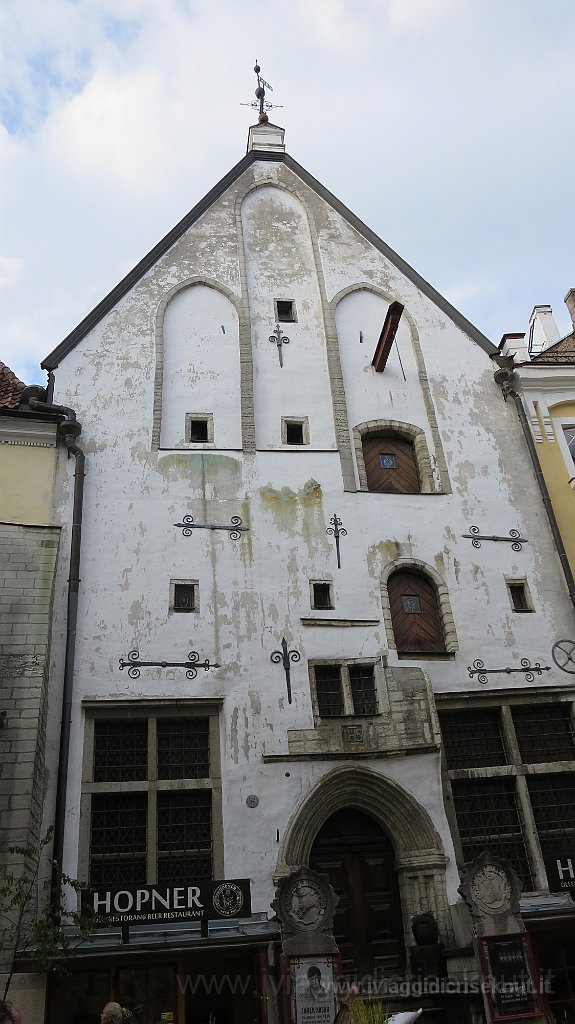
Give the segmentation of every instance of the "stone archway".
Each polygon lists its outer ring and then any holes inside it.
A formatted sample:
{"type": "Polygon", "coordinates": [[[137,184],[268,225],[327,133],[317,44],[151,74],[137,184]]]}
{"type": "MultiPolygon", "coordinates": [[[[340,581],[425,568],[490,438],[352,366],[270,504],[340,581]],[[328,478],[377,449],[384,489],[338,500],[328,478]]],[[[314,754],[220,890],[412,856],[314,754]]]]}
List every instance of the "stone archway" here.
{"type": "Polygon", "coordinates": [[[428,910],[432,911],[438,922],[442,941],[449,942],[452,937],[445,876],[447,862],[442,841],[428,813],[422,805],[396,782],[373,770],[359,765],[345,765],[329,770],[299,805],[289,819],[280,848],[275,875],[276,883],[302,866],[308,866],[310,854],[315,837],[328,818],[337,811],[352,807],[369,815],[378,823],[390,838],[394,847],[403,913],[406,949],[413,942],[409,927],[412,915],[428,910]]]}

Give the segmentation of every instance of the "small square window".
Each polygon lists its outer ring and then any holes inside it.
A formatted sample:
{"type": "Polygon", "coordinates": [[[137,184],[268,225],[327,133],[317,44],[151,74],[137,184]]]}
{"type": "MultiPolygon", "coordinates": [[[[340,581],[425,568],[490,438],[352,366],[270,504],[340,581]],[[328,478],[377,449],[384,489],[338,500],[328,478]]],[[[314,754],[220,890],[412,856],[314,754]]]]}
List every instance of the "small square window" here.
{"type": "Polygon", "coordinates": [[[283,300],[275,299],[275,308],[276,318],[278,322],[296,322],[297,318],[296,314],[295,303],[293,300],[283,300]]]}
{"type": "Polygon", "coordinates": [[[174,601],[173,610],[176,612],[190,612],[195,610],[195,585],[191,584],[174,584],[174,601]]]}
{"type": "Polygon", "coordinates": [[[198,420],[200,419],[190,421],[190,435],[189,440],[197,442],[208,441],[208,425],[207,420],[198,420]]]}
{"type": "Polygon", "coordinates": [[[214,439],[213,422],[213,414],[209,413],[187,413],[185,426],[186,428],[186,441],[189,443],[213,443],[214,439]]]}
{"type": "Polygon", "coordinates": [[[380,453],[379,458],[380,463],[380,467],[384,469],[397,469],[397,459],[395,454],[389,453],[380,453]]]}
{"type": "Polygon", "coordinates": [[[184,613],[199,612],[199,584],[197,580],[170,580],[170,597],[169,608],[170,612],[179,613],[184,613]]]}
{"type": "Polygon", "coordinates": [[[329,582],[311,582],[312,598],[312,608],[326,610],[333,609],[334,605],[333,601],[332,584],[329,582]]]}
{"type": "Polygon", "coordinates": [[[281,424],[281,434],[282,444],[297,446],[305,445],[309,444],[309,423],[307,417],[282,417],[281,424]]]}
{"type": "Polygon", "coordinates": [[[402,595],[402,601],[403,611],[408,614],[421,614],[421,605],[420,598],[415,595],[402,595]]]}
{"type": "Polygon", "coordinates": [[[506,582],[510,598],[513,611],[521,613],[533,612],[533,608],[527,584],[525,580],[515,580],[507,579],[506,582]]]}
{"type": "Polygon", "coordinates": [[[298,423],[286,422],[286,444],[301,445],[304,443],[303,436],[303,423],[298,423]]]}

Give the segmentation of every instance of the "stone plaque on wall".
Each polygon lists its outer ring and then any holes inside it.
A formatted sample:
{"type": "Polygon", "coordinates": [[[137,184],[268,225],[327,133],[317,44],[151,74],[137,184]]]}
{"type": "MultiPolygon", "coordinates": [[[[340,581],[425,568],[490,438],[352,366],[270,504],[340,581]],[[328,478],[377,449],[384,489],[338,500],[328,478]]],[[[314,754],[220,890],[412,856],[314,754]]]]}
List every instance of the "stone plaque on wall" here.
{"type": "Polygon", "coordinates": [[[330,884],[327,875],[302,867],[279,883],[272,906],[282,927],[282,939],[283,951],[287,954],[331,952],[338,952],[333,935],[333,916],[339,900],[330,884]]]}

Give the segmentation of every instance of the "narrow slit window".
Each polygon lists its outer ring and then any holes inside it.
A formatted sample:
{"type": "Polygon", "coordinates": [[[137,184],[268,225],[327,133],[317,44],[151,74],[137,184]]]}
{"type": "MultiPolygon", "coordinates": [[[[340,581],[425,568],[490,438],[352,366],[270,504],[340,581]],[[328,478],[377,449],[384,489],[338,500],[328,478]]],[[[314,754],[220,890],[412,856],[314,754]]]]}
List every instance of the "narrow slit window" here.
{"type": "Polygon", "coordinates": [[[534,610],[532,605],[528,588],[526,582],[522,580],[506,580],[513,611],[521,613],[531,612],[534,610]]]}

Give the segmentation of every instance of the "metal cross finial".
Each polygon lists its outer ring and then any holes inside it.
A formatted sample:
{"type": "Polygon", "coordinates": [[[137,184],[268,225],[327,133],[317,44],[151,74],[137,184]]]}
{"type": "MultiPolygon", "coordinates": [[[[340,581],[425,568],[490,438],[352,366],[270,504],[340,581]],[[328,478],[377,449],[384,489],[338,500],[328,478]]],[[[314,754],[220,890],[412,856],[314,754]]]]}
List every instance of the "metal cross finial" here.
{"type": "Polygon", "coordinates": [[[278,349],[279,361],[280,367],[283,368],[283,363],[282,346],[285,344],[289,344],[289,338],[283,335],[279,324],[277,324],[276,329],[273,335],[269,336],[269,341],[276,344],[278,349]]]}
{"type": "Polygon", "coordinates": [[[254,71],[257,76],[257,87],[255,91],[256,100],[249,103],[243,103],[240,105],[248,105],[255,109],[259,109],[258,122],[263,123],[268,122],[267,110],[282,106],[283,105],[273,104],[265,100],[265,92],[266,88],[273,92],[272,86],[261,77],[260,73],[261,69],[256,60],[254,71]]]}

